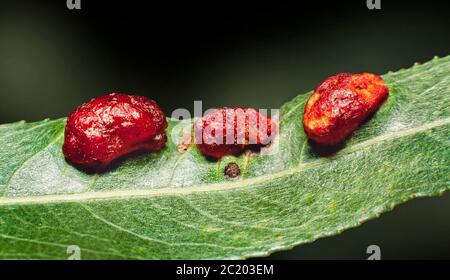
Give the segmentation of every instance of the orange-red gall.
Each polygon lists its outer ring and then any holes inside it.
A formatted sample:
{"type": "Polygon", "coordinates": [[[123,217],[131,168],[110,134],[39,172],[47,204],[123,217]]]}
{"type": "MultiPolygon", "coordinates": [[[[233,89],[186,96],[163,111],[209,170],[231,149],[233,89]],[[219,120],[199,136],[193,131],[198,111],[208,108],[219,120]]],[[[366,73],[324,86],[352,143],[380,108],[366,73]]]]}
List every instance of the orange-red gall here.
{"type": "Polygon", "coordinates": [[[305,132],[310,139],[319,144],[331,146],[341,143],[350,135],[371,115],[379,108],[388,95],[389,91],[383,80],[380,76],[369,73],[354,74],[346,73],[342,73],[328,78],[320,83],[308,100],[304,109],[303,123],[305,132]]]}
{"type": "Polygon", "coordinates": [[[277,126],[270,117],[265,116],[254,109],[250,108],[226,108],[214,109],[202,118],[197,120],[194,125],[195,141],[200,151],[207,157],[218,159],[228,155],[238,155],[245,151],[247,148],[264,146],[270,144],[273,136],[276,134],[277,126]]]}
{"type": "Polygon", "coordinates": [[[162,111],[156,102],[146,97],[114,93],[92,99],[72,112],[68,118],[65,130],[65,137],[63,147],[63,153],[67,160],[77,166],[93,172],[103,171],[112,161],[132,152],[139,150],[157,151],[163,148],[167,140],[165,132],[167,125],[166,119],[162,111]]]}

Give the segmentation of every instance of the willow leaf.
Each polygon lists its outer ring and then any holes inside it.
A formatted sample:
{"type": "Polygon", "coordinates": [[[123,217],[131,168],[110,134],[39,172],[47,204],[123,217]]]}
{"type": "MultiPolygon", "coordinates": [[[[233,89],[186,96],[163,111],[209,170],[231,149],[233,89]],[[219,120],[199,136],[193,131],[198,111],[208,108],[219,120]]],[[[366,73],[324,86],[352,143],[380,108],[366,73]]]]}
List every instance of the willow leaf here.
{"type": "MultiPolygon", "coordinates": [[[[358,225],[414,197],[440,195],[449,189],[450,57],[446,57],[383,76],[390,89],[390,97],[375,116],[362,126],[336,154],[326,157],[316,154],[306,140],[301,123],[303,108],[309,94],[299,95],[281,108],[281,133],[267,154],[258,155],[247,153],[237,158],[227,157],[216,163],[205,159],[193,145],[186,153],[180,153],[171,139],[163,151],[132,157],[110,172],[98,175],[87,174],[66,163],[61,152],[65,119],[49,120],[32,123],[21,122],[0,125],[0,258],[65,259],[68,245],[80,246],[82,259],[130,258],[135,259],[191,259],[242,258],[264,255],[335,234],[358,225]],[[224,167],[233,160],[239,164],[242,174],[238,180],[231,181],[224,176],[224,167]]],[[[184,127],[189,128],[190,121],[172,121],[168,129],[169,136],[184,127]]]]}

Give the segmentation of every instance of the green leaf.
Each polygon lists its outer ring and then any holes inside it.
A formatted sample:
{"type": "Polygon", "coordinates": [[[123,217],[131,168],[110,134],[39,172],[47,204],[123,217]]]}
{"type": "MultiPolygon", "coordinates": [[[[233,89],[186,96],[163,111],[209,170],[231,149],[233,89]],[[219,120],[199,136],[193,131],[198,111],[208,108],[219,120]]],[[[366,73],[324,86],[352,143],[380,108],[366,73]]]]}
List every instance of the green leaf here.
{"type": "MultiPolygon", "coordinates": [[[[65,161],[61,151],[65,119],[32,123],[19,122],[0,126],[0,258],[35,258],[64,259],[68,257],[66,249],[70,245],[80,246],[82,259],[105,259],[114,258],[153,259],[242,258],[264,255],[335,234],[358,225],[412,198],[439,195],[449,190],[450,56],[383,76],[390,89],[390,97],[376,115],[361,127],[335,155],[328,157],[317,155],[306,140],[301,123],[303,108],[309,94],[301,95],[281,107],[281,133],[271,149],[274,153],[265,155],[245,154],[238,158],[228,157],[218,162],[207,161],[193,145],[186,153],[178,152],[172,139],[163,151],[134,157],[107,173],[99,175],[89,175],[74,168],[65,161]],[[238,162],[242,172],[241,178],[232,182],[223,175],[224,167],[231,161],[238,162]]],[[[190,127],[190,121],[171,121],[168,134],[180,127],[190,127]]]]}

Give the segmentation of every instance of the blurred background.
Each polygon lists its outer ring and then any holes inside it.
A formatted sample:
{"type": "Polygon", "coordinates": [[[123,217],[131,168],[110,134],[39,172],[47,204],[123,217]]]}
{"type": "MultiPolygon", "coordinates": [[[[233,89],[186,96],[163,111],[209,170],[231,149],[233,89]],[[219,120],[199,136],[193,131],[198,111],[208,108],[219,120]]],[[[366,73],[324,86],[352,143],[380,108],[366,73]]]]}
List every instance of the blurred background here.
{"type": "MultiPolygon", "coordinates": [[[[42,1],[22,0],[1,0],[0,5],[0,124],[22,120],[36,121],[46,118],[57,118],[66,116],[77,106],[91,98],[109,92],[121,92],[148,96],[156,100],[169,117],[174,109],[183,107],[193,112],[193,100],[202,100],[204,109],[220,106],[248,106],[258,108],[277,108],[295,96],[311,90],[324,78],[338,72],[357,72],[368,71],[381,74],[412,66],[414,62],[426,62],[434,56],[450,56],[450,5],[445,1],[393,1],[381,0],[381,10],[368,10],[366,0],[276,2],[262,4],[216,1],[212,4],[167,2],[163,4],[144,1],[81,0],[82,10],[68,10],[65,0],[42,1]]],[[[366,247],[374,243],[381,247],[382,258],[434,258],[450,258],[450,194],[442,197],[415,200],[356,229],[284,252],[276,253],[269,257],[273,259],[343,259],[347,258],[366,259],[366,247]]]]}

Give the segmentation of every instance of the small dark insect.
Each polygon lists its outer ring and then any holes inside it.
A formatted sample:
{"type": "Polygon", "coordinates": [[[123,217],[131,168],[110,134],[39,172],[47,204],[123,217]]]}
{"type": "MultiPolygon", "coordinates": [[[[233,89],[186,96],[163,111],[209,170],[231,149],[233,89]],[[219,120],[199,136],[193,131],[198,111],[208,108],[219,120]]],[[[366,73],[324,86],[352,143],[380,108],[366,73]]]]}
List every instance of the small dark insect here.
{"type": "Polygon", "coordinates": [[[139,150],[157,151],[163,148],[167,140],[165,132],[167,125],[165,117],[159,106],[153,100],[140,96],[134,96],[116,93],[112,93],[107,95],[95,98],[77,108],[68,118],[65,130],[65,139],[63,147],[63,153],[67,160],[74,164],[87,170],[96,172],[104,170],[112,161],[132,152],[139,150]]]}
{"type": "Polygon", "coordinates": [[[305,132],[310,139],[319,144],[330,146],[336,145],[342,142],[359,127],[364,120],[378,109],[387,97],[389,92],[388,88],[380,76],[369,73],[356,74],[342,73],[328,78],[319,85],[307,101],[304,111],[303,123],[305,132]]]}
{"type": "Polygon", "coordinates": [[[234,162],[229,162],[231,163],[228,163],[224,170],[224,174],[228,177],[232,179],[239,177],[241,173],[240,170],[239,165],[234,162]]]}
{"type": "Polygon", "coordinates": [[[247,148],[264,146],[270,144],[272,137],[276,132],[277,126],[270,118],[263,115],[254,109],[250,108],[223,108],[216,109],[195,122],[194,126],[195,136],[195,141],[198,145],[199,149],[205,156],[217,159],[227,155],[238,155],[245,151],[247,148]]]}

